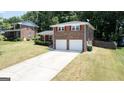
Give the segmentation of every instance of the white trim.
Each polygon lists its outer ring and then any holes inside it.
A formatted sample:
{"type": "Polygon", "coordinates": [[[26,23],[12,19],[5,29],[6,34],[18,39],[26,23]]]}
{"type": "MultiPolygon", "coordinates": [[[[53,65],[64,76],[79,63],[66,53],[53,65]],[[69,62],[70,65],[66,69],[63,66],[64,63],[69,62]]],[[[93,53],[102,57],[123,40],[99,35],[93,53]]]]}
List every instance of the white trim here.
{"type": "Polygon", "coordinates": [[[64,31],[65,29],[65,27],[63,26],[59,27],[57,27],[58,29],[58,31],[64,31]],[[64,29],[63,30],[63,28],[64,28],[64,29]]]}
{"type": "Polygon", "coordinates": [[[71,31],[76,31],[80,31],[80,25],[75,25],[71,26],[71,31]],[[79,26],[79,29],[77,29],[77,26],[79,26]],[[73,29],[74,26],[74,30],[73,29]]]}
{"type": "Polygon", "coordinates": [[[62,23],[58,24],[49,26],[52,27],[60,27],[67,26],[80,25],[88,25],[92,30],[96,30],[95,29],[91,24],[87,22],[77,21],[71,21],[69,22],[62,23]]]}

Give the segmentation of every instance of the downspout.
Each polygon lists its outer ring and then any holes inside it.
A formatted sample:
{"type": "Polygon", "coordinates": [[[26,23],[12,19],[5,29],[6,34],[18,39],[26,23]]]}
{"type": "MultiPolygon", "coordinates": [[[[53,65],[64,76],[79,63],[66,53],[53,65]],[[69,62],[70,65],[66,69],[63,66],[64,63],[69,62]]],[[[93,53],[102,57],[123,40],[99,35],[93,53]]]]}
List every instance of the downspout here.
{"type": "Polygon", "coordinates": [[[23,39],[22,36],[21,25],[22,24],[19,24],[20,34],[20,38],[23,39]]]}
{"type": "Polygon", "coordinates": [[[87,50],[87,46],[86,35],[86,25],[84,25],[84,52],[88,51],[87,50]]]}
{"type": "Polygon", "coordinates": [[[53,49],[55,49],[55,45],[54,36],[55,38],[54,34],[54,30],[55,28],[53,26],[53,33],[52,37],[53,43],[53,49]]]}

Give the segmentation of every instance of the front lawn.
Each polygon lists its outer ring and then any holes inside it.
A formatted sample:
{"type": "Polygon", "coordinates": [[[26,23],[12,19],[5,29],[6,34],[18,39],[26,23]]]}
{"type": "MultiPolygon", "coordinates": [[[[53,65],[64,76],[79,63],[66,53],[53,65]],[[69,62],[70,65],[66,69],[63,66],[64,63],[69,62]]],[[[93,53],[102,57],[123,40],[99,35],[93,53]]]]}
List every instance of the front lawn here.
{"type": "Polygon", "coordinates": [[[17,63],[21,62],[25,60],[38,55],[44,53],[48,51],[48,47],[36,45],[35,46],[33,41],[22,41],[16,42],[4,41],[0,41],[0,69],[2,69],[11,65],[13,65],[17,63]]]}
{"type": "Polygon", "coordinates": [[[106,49],[102,48],[94,47],[93,51],[91,52],[87,52],[83,53],[78,56],[66,67],[56,76],[52,79],[55,80],[124,80],[124,48],[122,48],[115,50],[106,49]]]}

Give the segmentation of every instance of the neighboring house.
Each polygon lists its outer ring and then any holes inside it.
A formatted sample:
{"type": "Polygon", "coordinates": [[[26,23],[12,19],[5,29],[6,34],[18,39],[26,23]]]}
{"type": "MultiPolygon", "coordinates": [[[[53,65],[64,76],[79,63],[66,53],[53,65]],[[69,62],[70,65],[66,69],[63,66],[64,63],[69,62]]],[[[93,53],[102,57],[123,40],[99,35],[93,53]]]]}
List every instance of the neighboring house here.
{"type": "Polygon", "coordinates": [[[5,33],[4,30],[0,29],[0,34],[4,34],[5,33]]]}
{"type": "MultiPolygon", "coordinates": [[[[41,34],[44,33],[44,34],[47,33],[46,35],[50,35],[49,33],[54,33],[53,34],[52,38],[53,40],[53,47],[54,49],[67,50],[85,51],[87,51],[87,47],[88,45],[92,45],[92,43],[94,36],[94,32],[95,28],[89,23],[88,22],[74,21],[70,21],[72,22],[67,22],[54,25],[50,26],[53,28],[53,31],[50,31],[48,34],[46,31],[42,32],[41,33],[41,34]]],[[[44,37],[45,39],[45,34],[44,37]]]]}
{"type": "Polygon", "coordinates": [[[6,30],[4,35],[9,39],[13,39],[20,38],[24,40],[31,39],[36,35],[36,31],[38,27],[37,25],[30,21],[22,21],[24,22],[20,22],[16,24],[14,24],[14,29],[12,30],[6,30]]]}

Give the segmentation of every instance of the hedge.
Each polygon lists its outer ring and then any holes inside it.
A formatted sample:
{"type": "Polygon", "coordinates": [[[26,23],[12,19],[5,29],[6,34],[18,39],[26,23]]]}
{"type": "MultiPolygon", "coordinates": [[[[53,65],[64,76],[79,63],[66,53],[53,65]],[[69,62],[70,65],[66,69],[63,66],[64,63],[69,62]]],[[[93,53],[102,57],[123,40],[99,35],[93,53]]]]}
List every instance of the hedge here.
{"type": "Polygon", "coordinates": [[[45,42],[41,40],[34,40],[35,44],[40,45],[49,46],[50,44],[50,42],[49,41],[45,41],[45,42]]]}

